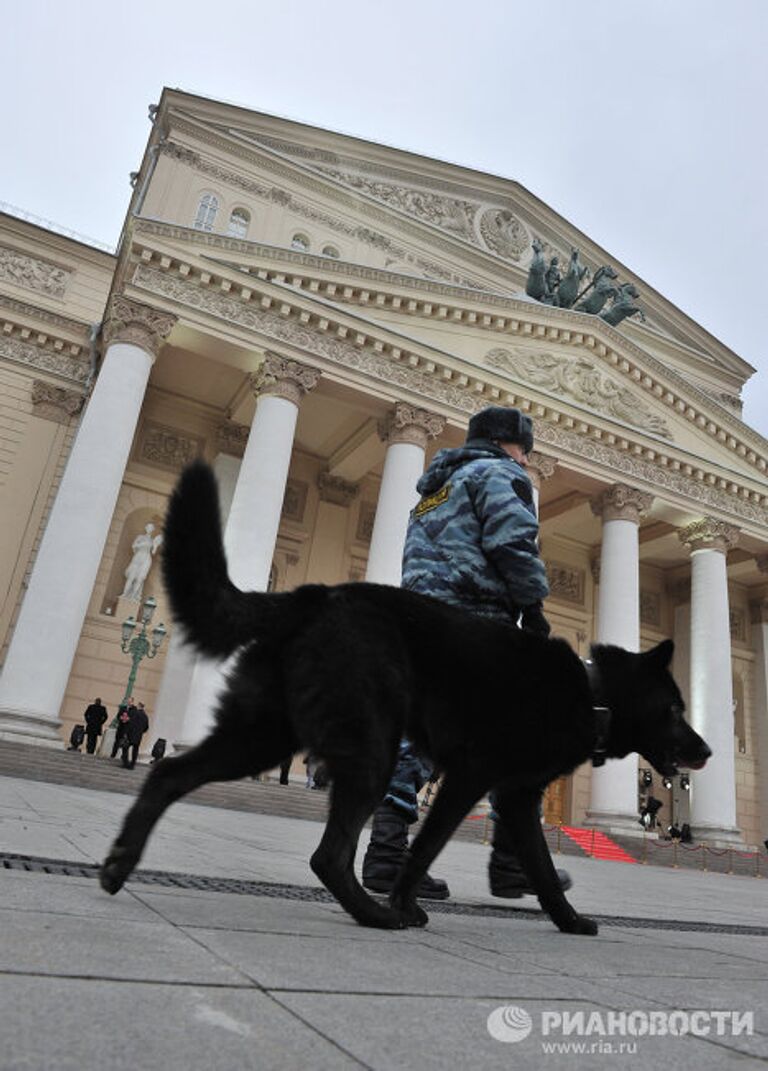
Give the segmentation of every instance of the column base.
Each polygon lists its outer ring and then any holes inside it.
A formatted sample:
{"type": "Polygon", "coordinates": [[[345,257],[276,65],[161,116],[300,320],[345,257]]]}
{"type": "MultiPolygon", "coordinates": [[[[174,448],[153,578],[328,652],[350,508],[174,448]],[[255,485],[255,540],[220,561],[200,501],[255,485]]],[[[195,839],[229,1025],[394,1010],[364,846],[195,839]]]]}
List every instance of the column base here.
{"type": "Polygon", "coordinates": [[[583,824],[586,828],[594,828],[606,834],[611,834],[641,838],[645,836],[646,832],[640,824],[638,815],[632,815],[620,812],[587,811],[583,824]]]}
{"type": "Polygon", "coordinates": [[[8,740],[53,748],[60,748],[65,744],[60,734],[61,722],[58,718],[45,715],[35,711],[18,708],[0,708],[0,740],[8,740]]]}
{"type": "Polygon", "coordinates": [[[703,824],[697,824],[691,823],[691,833],[694,841],[704,843],[714,848],[732,848],[744,850],[746,846],[742,832],[736,827],[727,827],[703,824]]]}

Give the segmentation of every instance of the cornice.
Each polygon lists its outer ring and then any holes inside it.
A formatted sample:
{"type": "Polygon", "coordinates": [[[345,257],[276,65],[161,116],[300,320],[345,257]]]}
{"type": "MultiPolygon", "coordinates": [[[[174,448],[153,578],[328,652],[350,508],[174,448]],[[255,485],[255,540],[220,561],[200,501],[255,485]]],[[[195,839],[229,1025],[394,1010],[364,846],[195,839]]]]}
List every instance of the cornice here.
{"type": "Polygon", "coordinates": [[[285,344],[304,354],[311,354],[318,367],[349,372],[389,388],[399,401],[407,391],[413,403],[442,406],[451,415],[464,417],[491,403],[516,405],[536,418],[537,443],[555,446],[558,458],[568,453],[575,463],[590,462],[614,482],[617,473],[641,482],[644,490],[668,489],[699,510],[702,502],[729,515],[746,518],[762,528],[768,526],[768,496],[699,466],[680,461],[662,445],[650,447],[628,429],[621,435],[610,433],[587,418],[580,420],[532,399],[525,388],[485,369],[474,368],[471,374],[456,370],[447,354],[445,361],[396,344],[383,328],[376,333],[356,329],[324,309],[308,310],[289,289],[277,296],[209,274],[205,282],[141,264],[135,270],[131,285],[143,294],[152,294],[170,303],[285,344]]]}
{"type": "MultiPolygon", "coordinates": [[[[379,288],[338,282],[310,271],[298,271],[298,266],[315,267],[297,261],[297,271],[288,272],[266,267],[241,268],[219,263],[219,269],[242,272],[254,280],[280,285],[288,291],[303,291],[334,304],[385,310],[517,336],[522,341],[566,344],[590,351],[615,368],[656,401],[755,467],[761,475],[768,471],[768,443],[711,396],[598,318],[570,310],[557,309],[525,299],[465,290],[384,273],[382,281],[414,289],[419,282],[427,292],[424,297],[407,296],[379,288]],[[498,310],[500,315],[479,311],[477,306],[498,310]]],[[[141,233],[188,238],[189,229],[137,220],[135,253],[141,261],[192,278],[199,270],[180,259],[163,254],[140,240],[141,233]]],[[[274,249],[245,242],[249,252],[274,249]]],[[[325,275],[325,258],[313,258],[325,275]]]]}
{"type": "MultiPolygon", "coordinates": [[[[0,293],[0,324],[6,334],[11,330],[20,329],[29,326],[22,323],[22,319],[41,321],[52,325],[61,331],[67,331],[81,339],[83,344],[87,342],[89,325],[49,310],[17,300],[6,295],[0,293]],[[12,326],[10,330],[7,326],[9,322],[12,326]]],[[[66,339],[56,337],[54,341],[60,340],[63,346],[76,345],[71,338],[66,339]]],[[[39,333],[30,328],[33,334],[39,333]]]]}

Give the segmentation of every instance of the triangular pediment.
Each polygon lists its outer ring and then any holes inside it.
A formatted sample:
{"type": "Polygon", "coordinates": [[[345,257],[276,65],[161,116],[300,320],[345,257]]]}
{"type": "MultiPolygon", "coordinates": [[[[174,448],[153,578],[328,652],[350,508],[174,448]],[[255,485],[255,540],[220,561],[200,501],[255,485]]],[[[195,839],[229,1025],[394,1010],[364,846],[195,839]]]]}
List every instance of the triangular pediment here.
{"type": "MultiPolygon", "coordinates": [[[[647,318],[645,325],[626,320],[617,331],[655,360],[684,376],[717,407],[738,411],[738,394],[750,371],[749,366],[516,182],[425,157],[174,91],[167,94],[167,139],[163,152],[187,153],[187,163],[197,171],[261,199],[295,219],[348,243],[344,271],[349,279],[357,275],[362,287],[374,272],[416,277],[439,286],[458,286],[506,300],[523,298],[534,236],[543,241],[545,253],[559,256],[564,265],[573,246],[580,246],[583,263],[593,271],[603,263],[613,263],[621,280],[636,283],[647,318]],[[197,153],[173,145],[177,130],[182,144],[188,133],[199,136],[197,153]]],[[[601,330],[599,317],[570,313],[581,318],[587,331],[601,330]]],[[[410,321],[407,329],[417,337],[430,327],[410,321]]],[[[254,270],[250,256],[242,264],[254,270]]],[[[226,254],[228,264],[237,260],[226,254]]]]}

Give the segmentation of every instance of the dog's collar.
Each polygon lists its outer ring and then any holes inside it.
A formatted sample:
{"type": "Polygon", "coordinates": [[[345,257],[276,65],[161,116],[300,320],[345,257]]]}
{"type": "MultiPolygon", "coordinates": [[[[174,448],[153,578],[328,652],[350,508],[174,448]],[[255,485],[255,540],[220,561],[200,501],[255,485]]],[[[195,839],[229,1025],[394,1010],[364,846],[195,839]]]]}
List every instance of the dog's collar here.
{"type": "Polygon", "coordinates": [[[612,714],[610,707],[601,701],[601,684],[597,665],[590,659],[585,659],[584,663],[593,700],[593,710],[596,722],[596,738],[591,757],[592,767],[599,767],[605,764],[607,753],[607,744],[612,714]]]}

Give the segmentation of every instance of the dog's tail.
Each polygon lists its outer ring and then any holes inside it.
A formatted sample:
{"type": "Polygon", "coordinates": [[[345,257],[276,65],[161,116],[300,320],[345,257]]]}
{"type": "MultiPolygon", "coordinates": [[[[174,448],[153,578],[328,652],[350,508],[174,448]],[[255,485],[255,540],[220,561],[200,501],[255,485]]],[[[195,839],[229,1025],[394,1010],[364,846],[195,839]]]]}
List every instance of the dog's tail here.
{"type": "Polygon", "coordinates": [[[245,643],[269,637],[277,640],[285,638],[298,628],[311,614],[311,604],[325,601],[326,591],[322,586],[306,587],[292,594],[270,594],[240,591],[229,578],[222,536],[218,490],[213,472],[207,464],[197,461],[185,469],[172,495],[165,523],[163,553],[163,578],[175,620],[182,626],[187,638],[201,653],[214,658],[225,658],[245,643]]]}

